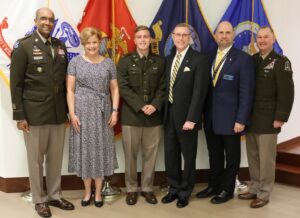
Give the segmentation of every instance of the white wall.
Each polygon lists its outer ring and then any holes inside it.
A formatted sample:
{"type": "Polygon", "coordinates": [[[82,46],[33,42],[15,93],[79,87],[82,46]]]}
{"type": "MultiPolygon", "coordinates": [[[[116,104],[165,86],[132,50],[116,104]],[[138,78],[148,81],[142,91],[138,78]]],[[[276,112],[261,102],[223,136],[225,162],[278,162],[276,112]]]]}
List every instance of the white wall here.
{"type": "MultiPolygon", "coordinates": [[[[299,135],[297,124],[300,115],[295,112],[299,110],[300,104],[298,95],[300,79],[297,73],[300,69],[300,64],[297,60],[297,51],[300,51],[300,46],[298,42],[300,28],[295,28],[296,21],[300,20],[300,14],[297,9],[300,7],[300,3],[296,0],[288,0],[284,1],[276,0],[272,1],[264,1],[269,18],[277,36],[279,42],[285,53],[291,60],[294,72],[295,89],[296,95],[293,111],[291,115],[290,120],[284,127],[282,132],[279,136],[279,141],[284,141],[299,135]]],[[[1,78],[0,79],[0,148],[0,177],[19,177],[28,176],[27,170],[26,153],[22,134],[16,128],[16,124],[12,119],[12,113],[9,90],[1,78]]],[[[127,0],[128,6],[137,24],[150,24],[158,9],[162,0],[127,0]]],[[[214,29],[230,2],[230,0],[198,0],[201,4],[203,12],[209,23],[212,29],[214,29]]],[[[200,132],[197,161],[197,168],[208,168],[208,159],[203,132],[200,132]]],[[[70,8],[75,21],[80,19],[87,0],[64,0],[65,4],[70,8]]],[[[120,167],[116,172],[124,172],[124,160],[121,142],[117,141],[117,147],[118,159],[120,167]]],[[[160,153],[157,163],[157,170],[164,170],[163,155],[163,147],[161,144],[160,153]]],[[[65,151],[62,174],[67,174],[68,151],[67,137],[65,151]]],[[[11,4],[11,0],[0,0],[0,20],[5,12],[5,6],[11,4]]],[[[247,166],[244,145],[243,143],[242,156],[242,161],[241,166],[247,166]]]]}

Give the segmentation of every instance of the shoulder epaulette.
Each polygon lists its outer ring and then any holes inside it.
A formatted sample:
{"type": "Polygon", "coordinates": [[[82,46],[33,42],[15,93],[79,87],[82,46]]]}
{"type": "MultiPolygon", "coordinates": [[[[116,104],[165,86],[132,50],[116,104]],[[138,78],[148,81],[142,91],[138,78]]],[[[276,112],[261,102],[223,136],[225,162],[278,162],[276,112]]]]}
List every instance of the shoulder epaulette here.
{"type": "Polygon", "coordinates": [[[21,42],[27,39],[31,36],[31,35],[31,34],[24,37],[19,39],[14,43],[13,48],[16,49],[19,47],[20,42],[21,42]]]}
{"type": "Polygon", "coordinates": [[[17,40],[19,42],[21,42],[25,40],[26,39],[30,38],[32,35],[33,34],[28,34],[30,35],[27,35],[24,37],[17,40]]]}

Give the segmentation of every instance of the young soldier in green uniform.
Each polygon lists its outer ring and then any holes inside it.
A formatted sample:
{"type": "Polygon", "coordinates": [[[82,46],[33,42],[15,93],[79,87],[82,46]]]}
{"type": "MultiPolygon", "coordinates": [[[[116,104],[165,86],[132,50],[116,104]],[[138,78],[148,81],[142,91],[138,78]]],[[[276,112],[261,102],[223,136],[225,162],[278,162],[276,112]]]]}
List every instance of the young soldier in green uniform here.
{"type": "Polygon", "coordinates": [[[126,204],[131,205],[136,204],[138,195],[137,168],[137,156],[140,145],[142,148],[142,165],[141,188],[141,195],[144,196],[147,202],[152,204],[156,204],[157,200],[153,192],[152,185],[153,185],[155,165],[158,147],[161,138],[162,122],[162,107],[165,96],[165,82],[163,74],[164,68],[164,62],[162,58],[151,53],[149,49],[151,37],[148,27],[144,26],[138,26],[135,32],[135,36],[134,40],[136,45],[136,51],[127,55],[121,59],[117,67],[118,75],[118,82],[121,96],[123,100],[121,118],[123,142],[125,157],[125,179],[127,190],[126,204]]]}

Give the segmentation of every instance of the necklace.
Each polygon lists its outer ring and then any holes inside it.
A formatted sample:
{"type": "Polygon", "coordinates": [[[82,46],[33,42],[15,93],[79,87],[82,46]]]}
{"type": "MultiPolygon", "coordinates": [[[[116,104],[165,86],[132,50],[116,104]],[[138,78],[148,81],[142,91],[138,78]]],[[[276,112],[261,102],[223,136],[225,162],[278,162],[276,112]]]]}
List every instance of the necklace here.
{"type": "Polygon", "coordinates": [[[99,55],[95,56],[97,57],[90,58],[85,55],[82,56],[87,62],[95,64],[99,63],[103,61],[104,57],[103,57],[99,55]]]}

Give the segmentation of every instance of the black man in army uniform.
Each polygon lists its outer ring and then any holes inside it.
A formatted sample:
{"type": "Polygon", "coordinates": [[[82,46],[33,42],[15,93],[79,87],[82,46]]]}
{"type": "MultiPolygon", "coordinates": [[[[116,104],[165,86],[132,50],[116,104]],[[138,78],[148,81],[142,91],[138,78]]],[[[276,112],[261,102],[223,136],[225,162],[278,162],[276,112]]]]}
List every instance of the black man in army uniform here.
{"type": "Polygon", "coordinates": [[[51,217],[51,212],[48,205],[54,206],[66,210],[74,210],[73,204],[61,198],[61,172],[65,131],[65,123],[67,120],[67,109],[65,87],[65,83],[67,64],[67,53],[65,45],[56,38],[51,37],[51,31],[53,30],[55,17],[53,12],[48,8],[41,8],[36,11],[35,23],[38,29],[32,34],[19,40],[15,43],[11,58],[10,77],[10,81],[13,115],[13,119],[17,121],[17,125],[18,129],[23,131],[27,154],[30,186],[31,190],[33,203],[38,214],[42,217],[51,217]],[[45,164],[47,191],[46,194],[43,189],[43,168],[44,156],[46,160],[45,164]]]}

